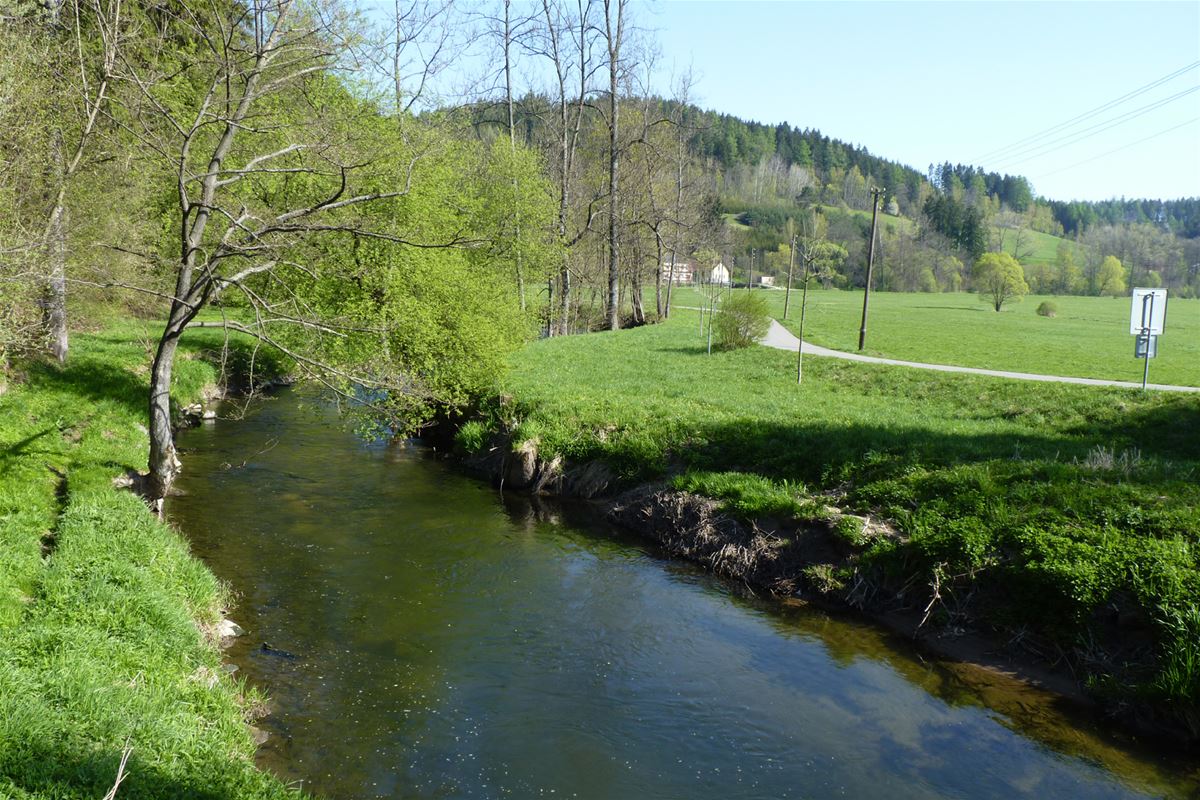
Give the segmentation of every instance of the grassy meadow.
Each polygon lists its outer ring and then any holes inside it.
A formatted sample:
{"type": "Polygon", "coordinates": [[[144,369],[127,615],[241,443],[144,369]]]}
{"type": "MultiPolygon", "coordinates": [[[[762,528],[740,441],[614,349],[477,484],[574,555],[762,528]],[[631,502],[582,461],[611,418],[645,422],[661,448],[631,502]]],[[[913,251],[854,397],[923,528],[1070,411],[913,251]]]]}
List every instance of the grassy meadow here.
{"type": "MultiPolygon", "coordinates": [[[[1134,339],[1128,332],[1130,301],[1128,297],[1029,296],[996,312],[976,294],[873,292],[871,301],[865,354],[907,360],[992,369],[1141,382],[1143,362],[1133,357],[1134,339]],[[1059,307],[1056,318],[1040,317],[1034,311],[1042,300],[1051,300],[1059,307]]],[[[1169,298],[1165,333],[1159,340],[1158,356],[1150,364],[1150,382],[1200,387],[1200,299],[1169,298]]],[[[856,353],[863,298],[862,291],[809,289],[804,337],[812,342],[835,349],[856,353]]],[[[756,290],[766,297],[774,316],[794,333],[799,331],[800,294],[793,290],[788,319],[783,321],[784,291],[756,290]]],[[[673,292],[674,305],[698,306],[704,295],[689,287],[673,292]]]]}
{"type": "MultiPolygon", "coordinates": [[[[1200,695],[1200,467],[1200,396],[1011,381],[813,358],[806,360],[805,383],[795,385],[795,355],[762,347],[706,355],[695,312],[677,311],[667,323],[640,329],[539,341],[519,352],[502,390],[516,399],[464,436],[478,443],[480,425],[505,426],[519,442],[536,437],[541,453],[581,461],[600,458],[616,468],[628,484],[667,477],[680,487],[725,499],[731,511],[748,516],[809,513],[832,492],[844,505],[892,519],[905,539],[874,545],[863,561],[886,575],[924,587],[938,573],[964,595],[978,590],[983,615],[1000,627],[1039,632],[1069,647],[1084,641],[1105,642],[1111,608],[1133,613],[1154,645],[1119,676],[1120,690],[1196,704],[1200,695]]],[[[1097,686],[1116,679],[1107,664],[1091,665],[1097,686]]]]}
{"type": "MultiPolygon", "coordinates": [[[[250,691],[223,671],[217,647],[200,630],[216,623],[227,598],[223,588],[174,530],[157,521],[138,497],[113,487],[113,478],[129,468],[144,468],[148,439],[144,429],[150,344],[159,327],[128,322],[102,333],[74,335],[68,367],[36,363],[0,397],[0,642],[0,797],[20,800],[99,799],[112,787],[123,752],[130,747],[127,775],[117,798],[260,798],[296,796],[253,765],[254,745],[245,723],[245,710],[256,701],[250,691]]],[[[204,345],[218,345],[216,336],[187,340],[175,369],[174,397],[188,403],[218,379],[217,368],[200,354],[204,345]]]]}

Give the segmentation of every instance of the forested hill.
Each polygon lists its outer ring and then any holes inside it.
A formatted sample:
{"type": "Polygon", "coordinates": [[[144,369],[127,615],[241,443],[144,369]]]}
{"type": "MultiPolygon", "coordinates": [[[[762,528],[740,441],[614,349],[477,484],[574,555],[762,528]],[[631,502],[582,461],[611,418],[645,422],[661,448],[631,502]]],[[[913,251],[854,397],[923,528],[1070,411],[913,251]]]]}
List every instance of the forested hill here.
{"type": "Polygon", "coordinates": [[[914,217],[923,201],[921,185],[931,186],[949,194],[962,193],[972,198],[988,198],[995,206],[1025,213],[1035,203],[1044,206],[1065,235],[1074,236],[1095,225],[1117,225],[1125,223],[1153,223],[1185,238],[1200,237],[1200,197],[1177,199],[1113,199],[1093,202],[1052,200],[1037,197],[1030,181],[1022,176],[988,172],[979,167],[952,163],[930,164],[925,172],[869,152],[866,148],[825,135],[817,128],[798,128],[785,122],[773,126],[691,106],[686,115],[695,130],[692,146],[696,152],[711,159],[727,171],[740,166],[754,166],[776,159],[785,168],[796,166],[812,172],[824,184],[847,183],[853,188],[859,181],[885,189],[885,199],[896,198],[901,213],[914,217]]]}

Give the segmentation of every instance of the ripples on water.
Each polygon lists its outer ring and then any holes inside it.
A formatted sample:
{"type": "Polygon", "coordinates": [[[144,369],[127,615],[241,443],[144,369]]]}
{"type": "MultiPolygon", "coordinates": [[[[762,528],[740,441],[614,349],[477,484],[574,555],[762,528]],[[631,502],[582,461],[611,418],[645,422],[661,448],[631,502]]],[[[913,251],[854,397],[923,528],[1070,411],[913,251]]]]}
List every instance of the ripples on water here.
{"type": "Polygon", "coordinates": [[[290,392],[257,408],[243,421],[224,421],[185,433],[186,470],[170,512],[203,558],[241,597],[234,616],[249,632],[229,651],[241,674],[272,697],[263,765],[325,797],[711,799],[866,797],[913,798],[1190,797],[1200,789],[1197,765],[1152,756],[1059,711],[1050,696],[959,666],[925,663],[894,638],[855,621],[759,600],[597,523],[584,506],[540,510],[456,473],[417,448],[363,444],[343,429],[319,402],[304,406],[290,392]]]}

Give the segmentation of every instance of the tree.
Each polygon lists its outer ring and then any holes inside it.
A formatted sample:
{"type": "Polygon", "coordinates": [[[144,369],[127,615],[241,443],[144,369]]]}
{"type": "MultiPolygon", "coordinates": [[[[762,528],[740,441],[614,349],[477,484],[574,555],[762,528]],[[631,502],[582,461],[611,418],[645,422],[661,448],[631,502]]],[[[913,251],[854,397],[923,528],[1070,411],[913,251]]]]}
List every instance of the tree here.
{"type": "Polygon", "coordinates": [[[987,241],[987,232],[982,213],[976,208],[963,203],[950,194],[934,194],[927,199],[923,207],[924,213],[932,227],[948,239],[958,252],[964,252],[973,259],[978,259],[986,249],[987,241]]]}
{"type": "Polygon", "coordinates": [[[1097,278],[1099,294],[1104,295],[1118,296],[1124,294],[1126,290],[1126,271],[1120,260],[1111,255],[1105,257],[1100,266],[1097,278]]]}
{"type": "Polygon", "coordinates": [[[1005,303],[1022,297],[1030,292],[1021,265],[1011,256],[1005,253],[987,253],[976,262],[973,277],[973,282],[982,299],[992,304],[998,313],[1005,303]]]}
{"type": "Polygon", "coordinates": [[[7,210],[18,218],[18,230],[8,231],[24,241],[3,243],[6,256],[27,256],[25,281],[36,284],[44,344],[57,360],[65,363],[69,345],[67,299],[69,240],[72,224],[71,206],[76,182],[96,163],[93,154],[97,132],[107,122],[114,71],[126,25],[121,0],[48,0],[44,2],[12,4],[0,18],[5,42],[4,67],[0,72],[5,144],[0,146],[3,179],[25,196],[7,210]],[[37,104],[36,112],[28,115],[30,100],[37,104]]]}
{"type": "MultiPolygon", "coordinates": [[[[168,275],[169,287],[130,287],[162,297],[170,304],[151,367],[149,403],[150,455],[144,494],[157,503],[165,496],[178,471],[170,403],[172,371],[180,338],[189,327],[217,327],[282,351],[302,374],[362,403],[365,390],[374,406],[410,423],[433,406],[460,404],[472,386],[480,387],[526,331],[509,281],[501,280],[492,256],[503,228],[482,229],[489,186],[509,193],[523,153],[506,148],[494,172],[483,149],[454,140],[436,127],[439,115],[419,120],[403,108],[398,79],[395,109],[386,109],[349,90],[333,70],[349,40],[335,8],[309,9],[292,0],[253,0],[249,4],[204,7],[164,19],[165,33],[198,43],[182,64],[172,55],[121,74],[141,95],[129,125],[144,144],[146,165],[174,190],[160,212],[170,233],[159,252],[144,254],[154,273],[168,275]],[[203,314],[219,302],[220,316],[203,314]]],[[[543,186],[520,195],[545,198],[543,186]]]]}
{"type": "Polygon", "coordinates": [[[625,44],[628,0],[603,0],[604,12],[604,25],[602,36],[606,44],[609,81],[608,94],[608,212],[609,216],[608,259],[608,284],[606,325],[611,330],[617,330],[620,324],[619,307],[619,176],[620,157],[622,148],[620,138],[620,92],[623,73],[622,49],[625,44]]]}
{"type": "Polygon", "coordinates": [[[1075,261],[1074,248],[1070,242],[1064,239],[1059,241],[1056,251],[1055,268],[1053,282],[1053,291],[1057,294],[1071,294],[1082,289],[1083,276],[1075,261]]]}
{"type": "Polygon", "coordinates": [[[555,112],[551,126],[555,139],[551,148],[550,160],[558,181],[558,206],[557,233],[561,247],[561,263],[558,282],[558,335],[569,334],[573,284],[572,277],[572,250],[589,229],[594,215],[596,197],[588,204],[586,218],[577,230],[568,234],[575,184],[576,163],[587,98],[595,66],[590,56],[593,31],[591,16],[594,0],[579,0],[577,14],[573,16],[561,0],[542,0],[544,27],[537,38],[532,40],[537,53],[549,61],[555,77],[555,112]]]}

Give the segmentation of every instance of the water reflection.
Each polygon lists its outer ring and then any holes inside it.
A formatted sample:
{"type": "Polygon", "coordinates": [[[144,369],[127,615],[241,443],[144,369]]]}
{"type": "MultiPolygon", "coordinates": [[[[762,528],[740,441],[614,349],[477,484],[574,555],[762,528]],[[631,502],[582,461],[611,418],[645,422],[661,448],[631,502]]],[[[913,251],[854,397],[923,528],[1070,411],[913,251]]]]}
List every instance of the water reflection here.
{"type": "Polygon", "coordinates": [[[584,507],[535,505],[460,476],[417,449],[363,444],[337,426],[328,411],[285,394],[245,419],[189,431],[185,495],[172,503],[171,513],[212,568],[241,594],[235,617],[249,632],[230,653],[244,676],[273,696],[263,761],[280,774],[328,797],[782,798],[787,797],[1189,797],[1200,785],[1195,767],[1144,753],[1059,710],[1048,696],[969,668],[927,663],[891,636],[855,621],[757,599],[600,525],[584,507]]]}

